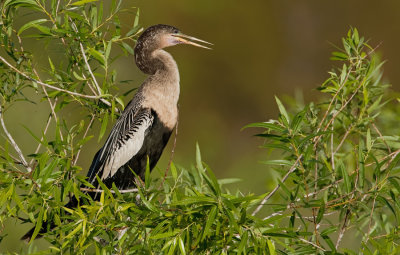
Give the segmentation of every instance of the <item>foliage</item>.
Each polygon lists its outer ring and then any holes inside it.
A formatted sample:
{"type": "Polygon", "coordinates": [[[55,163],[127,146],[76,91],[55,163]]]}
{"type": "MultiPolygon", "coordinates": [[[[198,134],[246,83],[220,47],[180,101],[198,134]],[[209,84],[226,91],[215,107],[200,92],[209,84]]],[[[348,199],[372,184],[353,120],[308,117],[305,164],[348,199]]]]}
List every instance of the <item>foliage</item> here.
{"type": "MultiPolygon", "coordinates": [[[[223,186],[237,179],[218,179],[202,160],[197,146],[195,166],[187,169],[170,164],[170,174],[163,178],[153,178],[147,170],[145,183],[139,182],[136,192],[128,192],[102,186],[98,201],[92,201],[80,187],[87,183],[80,173],[82,169],[77,163],[81,150],[91,137],[87,135],[94,123],[99,122],[98,140],[104,135],[108,124],[116,118],[123,108],[123,96],[114,96],[119,83],[112,63],[125,54],[134,54],[129,42],[134,41],[140,29],[137,9],[123,9],[121,1],[111,1],[110,6],[103,6],[103,1],[7,0],[1,3],[1,31],[0,78],[3,85],[0,89],[0,124],[5,140],[0,149],[0,223],[13,218],[19,223],[30,222],[34,224],[36,237],[42,226],[48,230],[44,237],[50,245],[39,253],[58,253],[185,254],[189,253],[210,254],[335,254],[340,253],[361,254],[395,254],[399,252],[398,222],[400,213],[398,164],[400,149],[398,137],[390,134],[396,118],[393,110],[386,106],[384,91],[388,87],[381,82],[381,63],[369,46],[360,38],[356,29],[350,31],[343,41],[344,50],[333,53],[333,59],[343,61],[343,67],[329,72],[330,76],[319,89],[329,97],[327,102],[311,103],[299,110],[287,110],[280,100],[276,98],[280,114],[278,119],[248,125],[266,129],[260,136],[266,139],[265,148],[282,152],[278,159],[263,161],[282,175],[275,189],[263,195],[232,193],[223,186]],[[36,140],[37,148],[29,153],[15,142],[4,118],[18,103],[26,101],[33,103],[44,101],[48,103],[48,121],[39,135],[26,126],[26,131],[36,140]],[[61,47],[64,54],[48,55],[48,66],[41,65],[39,71],[33,55],[24,43],[32,38],[40,39],[46,47],[61,47]],[[85,114],[77,124],[63,114],[72,105],[85,114]],[[132,27],[124,27],[120,21],[120,14],[135,15],[132,27]],[[72,195],[81,202],[78,208],[64,207],[72,195]],[[350,246],[343,241],[349,235],[357,244],[350,246]],[[20,17],[30,18],[23,24],[16,23],[20,17]],[[261,209],[265,217],[257,216],[261,209]]],[[[33,253],[36,249],[34,239],[24,252],[33,253]]],[[[0,237],[0,242],[6,239],[6,228],[0,237]]]]}
{"type": "MultiPolygon", "coordinates": [[[[276,171],[290,176],[290,180],[285,183],[283,178],[279,183],[282,197],[274,199],[276,203],[272,207],[275,215],[290,215],[289,220],[275,223],[275,228],[286,228],[290,231],[297,231],[296,238],[287,241],[291,246],[296,244],[306,249],[314,248],[316,252],[338,252],[346,237],[351,237],[351,247],[357,246],[362,254],[396,254],[400,251],[398,240],[400,204],[399,199],[399,175],[400,143],[397,135],[384,135],[383,131],[393,132],[393,125],[386,125],[387,121],[391,122],[398,119],[391,110],[385,109],[384,92],[389,87],[381,82],[382,75],[381,70],[382,64],[372,48],[360,37],[356,29],[351,29],[343,40],[343,50],[333,53],[332,59],[343,62],[342,68],[329,72],[330,77],[318,89],[329,96],[329,100],[318,104],[311,103],[290,115],[278,98],[276,100],[280,112],[278,120],[248,125],[252,127],[261,127],[267,130],[259,135],[267,140],[263,147],[282,151],[285,155],[283,159],[263,161],[263,163],[274,166],[276,171]],[[383,110],[387,118],[378,118],[383,110]]],[[[349,250],[345,251],[350,254],[357,254],[349,250]]]]}

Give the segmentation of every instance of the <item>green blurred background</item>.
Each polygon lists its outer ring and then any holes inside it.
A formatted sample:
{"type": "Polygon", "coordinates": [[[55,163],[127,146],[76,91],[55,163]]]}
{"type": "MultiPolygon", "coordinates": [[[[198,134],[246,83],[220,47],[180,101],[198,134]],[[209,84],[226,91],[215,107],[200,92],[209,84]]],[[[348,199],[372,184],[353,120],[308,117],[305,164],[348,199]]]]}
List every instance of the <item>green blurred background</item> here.
{"type": "MultiPolygon", "coordinates": [[[[370,40],[370,44],[375,46],[381,43],[379,50],[388,61],[385,65],[385,74],[393,84],[398,84],[400,78],[397,68],[399,64],[400,1],[267,1],[263,0],[243,1],[214,1],[210,0],[196,1],[147,1],[143,0],[132,3],[141,8],[141,24],[145,27],[159,22],[176,26],[186,33],[214,43],[212,52],[186,46],[173,48],[169,50],[174,56],[180,69],[181,77],[180,118],[178,140],[175,159],[177,163],[186,166],[194,161],[195,141],[199,142],[204,159],[220,178],[237,177],[244,179],[239,186],[241,190],[259,193],[271,188],[269,167],[257,163],[268,156],[268,151],[259,148],[263,141],[252,136],[258,131],[251,129],[240,131],[242,127],[251,122],[264,121],[278,116],[274,95],[281,97],[286,94],[292,96],[301,91],[306,102],[322,95],[314,89],[327,78],[327,72],[336,64],[329,60],[330,54],[335,49],[332,44],[341,46],[341,37],[345,35],[350,27],[357,27],[360,33],[370,40]]],[[[170,153],[167,149],[164,154],[164,159],[168,159],[170,153]]],[[[165,167],[166,163],[160,163],[159,167],[165,167]]]]}
{"type": "MultiPolygon", "coordinates": [[[[370,45],[380,45],[379,50],[387,61],[385,65],[385,76],[397,89],[400,79],[398,69],[400,58],[399,42],[400,38],[400,1],[350,1],[346,0],[334,1],[275,1],[257,0],[247,1],[211,0],[193,1],[139,0],[123,2],[128,7],[135,6],[140,8],[140,24],[144,27],[160,23],[174,25],[185,33],[214,43],[212,51],[186,46],[180,46],[168,49],[174,56],[180,69],[181,81],[180,115],[179,130],[174,160],[178,165],[189,167],[194,162],[196,141],[200,146],[204,161],[213,169],[219,178],[242,178],[242,182],[232,188],[259,194],[272,189],[274,183],[270,169],[258,162],[268,157],[268,151],[259,148],[263,141],[253,136],[258,131],[253,129],[241,130],[246,124],[278,117],[274,96],[303,94],[305,103],[321,95],[314,89],[327,78],[327,72],[336,64],[329,60],[331,51],[335,50],[333,45],[341,45],[341,37],[345,35],[350,27],[356,27],[363,36],[370,39],[370,45]]],[[[7,125],[25,152],[33,151],[34,141],[22,126],[24,122],[39,133],[48,116],[47,105],[44,103],[28,112],[22,113],[21,108],[16,108],[17,114],[6,114],[7,125]]],[[[119,80],[133,80],[130,85],[122,84],[121,91],[128,90],[132,84],[137,88],[146,77],[135,66],[133,57],[124,57],[119,59],[115,66],[118,70],[119,80]]],[[[96,151],[101,147],[104,140],[99,143],[93,138],[82,152],[79,164],[86,170],[96,151]]],[[[17,250],[22,246],[16,237],[23,234],[24,230],[17,229],[0,246],[0,251],[17,250]]],[[[47,60],[40,42],[35,42],[32,50],[39,63],[47,60]]],[[[161,170],[166,168],[171,152],[172,138],[158,166],[161,170]]],[[[16,227],[20,228],[20,223],[10,222],[6,227],[6,231],[16,227]]],[[[124,16],[122,23],[133,24],[133,17],[124,16]]],[[[72,111],[66,117],[76,118],[80,114],[72,111]]],[[[92,130],[93,135],[99,134],[92,130]]]]}

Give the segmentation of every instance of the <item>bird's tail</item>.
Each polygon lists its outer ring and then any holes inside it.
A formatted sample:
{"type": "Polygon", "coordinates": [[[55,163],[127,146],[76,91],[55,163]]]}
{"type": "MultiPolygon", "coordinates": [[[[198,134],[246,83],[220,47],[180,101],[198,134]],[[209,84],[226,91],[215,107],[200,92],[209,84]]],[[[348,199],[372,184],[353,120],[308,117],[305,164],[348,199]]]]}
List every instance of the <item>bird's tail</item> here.
{"type": "MultiPolygon", "coordinates": [[[[32,237],[36,227],[34,227],[28,231],[24,236],[22,236],[20,240],[24,241],[28,243],[31,241],[32,237]]],[[[36,236],[35,238],[37,239],[43,237],[43,234],[46,233],[47,226],[48,222],[43,222],[42,226],[39,232],[36,236]]],[[[51,229],[55,227],[55,225],[54,223],[50,223],[51,225],[51,229]]]]}

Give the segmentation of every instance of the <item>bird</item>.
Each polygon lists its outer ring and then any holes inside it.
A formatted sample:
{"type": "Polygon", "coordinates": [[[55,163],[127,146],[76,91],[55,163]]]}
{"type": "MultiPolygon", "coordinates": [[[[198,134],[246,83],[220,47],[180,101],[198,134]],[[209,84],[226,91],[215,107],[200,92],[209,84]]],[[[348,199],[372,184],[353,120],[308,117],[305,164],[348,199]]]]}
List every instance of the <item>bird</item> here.
{"type": "MultiPolygon", "coordinates": [[[[120,190],[136,187],[135,174],[144,181],[147,164],[149,164],[150,171],[155,167],[177,123],[178,117],[178,103],[180,92],[180,77],[177,65],[171,54],[163,49],[180,44],[186,44],[207,49],[211,49],[203,44],[212,45],[208,42],[181,33],[179,29],[169,25],[160,24],[147,27],[139,37],[134,50],[134,57],[137,67],[149,77],[141,84],[133,98],[127,105],[116,122],[103,146],[95,155],[87,173],[88,182],[94,186],[99,186],[96,175],[109,189],[113,184],[120,190]]],[[[34,228],[20,239],[30,241],[34,228]]],[[[78,206],[75,198],[67,204],[69,208],[78,206]]],[[[91,198],[96,198],[97,193],[89,191],[91,198]]],[[[37,237],[41,237],[45,227],[44,226],[37,237]]]]}
{"type": "Polygon", "coordinates": [[[94,186],[98,185],[96,175],[100,177],[101,181],[110,188],[113,182],[118,189],[130,188],[135,186],[135,175],[131,172],[134,171],[143,181],[148,160],[150,171],[155,167],[176,125],[178,117],[178,102],[180,91],[180,78],[177,64],[171,55],[164,48],[180,44],[186,44],[209,49],[209,47],[196,43],[211,44],[205,41],[183,34],[174,26],[159,24],[148,28],[139,36],[134,52],[134,56],[137,67],[144,73],[149,76],[138,89],[136,94],[123,111],[110,133],[104,145],[95,155],[88,173],[88,181],[94,186]]]}

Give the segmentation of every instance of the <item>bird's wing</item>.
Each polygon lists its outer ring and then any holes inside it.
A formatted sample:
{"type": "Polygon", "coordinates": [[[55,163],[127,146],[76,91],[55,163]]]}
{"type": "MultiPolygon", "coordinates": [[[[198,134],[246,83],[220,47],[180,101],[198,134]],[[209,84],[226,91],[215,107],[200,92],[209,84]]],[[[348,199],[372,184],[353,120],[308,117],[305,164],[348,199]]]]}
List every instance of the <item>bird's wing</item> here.
{"type": "Polygon", "coordinates": [[[154,118],[150,108],[141,108],[137,109],[133,106],[128,109],[128,105],[126,109],[116,123],[102,149],[96,154],[89,171],[89,181],[91,182],[95,179],[96,174],[100,176],[102,180],[113,176],[119,168],[128,162],[132,157],[136,155],[141,148],[147,131],[152,125],[154,118]]]}

